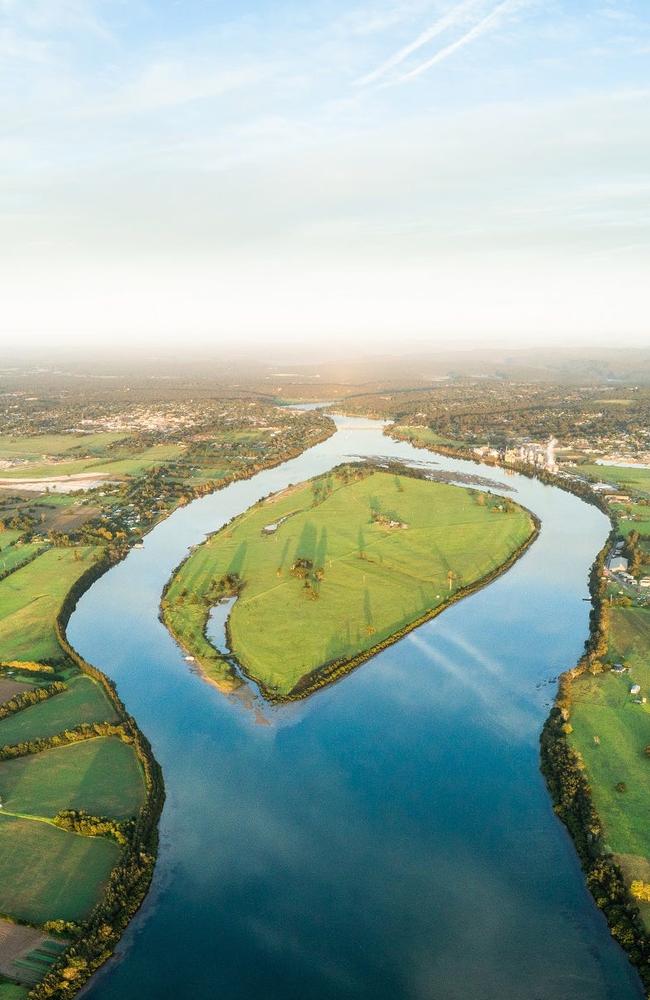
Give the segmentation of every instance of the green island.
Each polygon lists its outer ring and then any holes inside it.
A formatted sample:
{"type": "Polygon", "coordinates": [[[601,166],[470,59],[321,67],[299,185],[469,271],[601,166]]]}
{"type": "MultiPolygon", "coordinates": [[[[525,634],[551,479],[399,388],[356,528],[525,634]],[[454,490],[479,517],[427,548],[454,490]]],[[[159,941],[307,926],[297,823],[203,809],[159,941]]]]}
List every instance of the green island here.
{"type": "Polygon", "coordinates": [[[194,657],[206,676],[223,688],[238,684],[236,666],[257,683],[269,700],[285,701],[303,697],[337,678],[464,595],[492,579],[511,564],[536,535],[537,527],[531,514],[512,501],[475,490],[432,482],[400,466],[389,470],[370,465],[344,465],[327,474],[289,488],[258,503],[196,548],[175,572],[162,598],[162,619],[185,650],[194,657]],[[227,622],[228,650],[216,650],[205,635],[211,609],[227,597],[236,597],[227,622]]]}

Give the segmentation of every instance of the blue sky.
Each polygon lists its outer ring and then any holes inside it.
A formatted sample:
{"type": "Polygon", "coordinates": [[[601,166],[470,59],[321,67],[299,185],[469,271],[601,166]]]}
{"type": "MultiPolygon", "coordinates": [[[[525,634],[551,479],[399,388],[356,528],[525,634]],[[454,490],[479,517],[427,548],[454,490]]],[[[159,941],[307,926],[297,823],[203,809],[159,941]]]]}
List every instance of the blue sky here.
{"type": "Polygon", "coordinates": [[[201,343],[231,336],[246,340],[322,338],[328,343],[418,341],[516,342],[619,339],[638,343],[648,339],[646,289],[650,250],[650,3],[577,0],[369,0],[365,2],[141,0],[0,0],[0,295],[0,331],[33,339],[107,337],[160,341],[182,334],[201,343]]]}

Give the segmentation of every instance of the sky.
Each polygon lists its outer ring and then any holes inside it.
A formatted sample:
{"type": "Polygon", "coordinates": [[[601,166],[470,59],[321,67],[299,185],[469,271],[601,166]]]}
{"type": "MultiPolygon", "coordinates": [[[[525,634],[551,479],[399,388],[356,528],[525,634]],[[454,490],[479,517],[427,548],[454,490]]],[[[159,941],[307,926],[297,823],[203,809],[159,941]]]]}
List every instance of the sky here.
{"type": "Polygon", "coordinates": [[[650,344],[650,3],[646,0],[34,0],[0,0],[0,339],[8,346],[168,345],[172,350],[219,344],[305,343],[343,350],[355,344],[374,349],[412,344],[650,344]]]}

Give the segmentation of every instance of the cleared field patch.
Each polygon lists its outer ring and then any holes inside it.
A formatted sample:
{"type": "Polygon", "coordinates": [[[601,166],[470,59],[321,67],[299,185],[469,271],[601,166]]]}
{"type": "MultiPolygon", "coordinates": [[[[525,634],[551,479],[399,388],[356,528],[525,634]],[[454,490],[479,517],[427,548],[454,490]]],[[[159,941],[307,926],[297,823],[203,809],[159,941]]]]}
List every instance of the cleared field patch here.
{"type": "MultiPolygon", "coordinates": [[[[48,737],[84,723],[111,721],[116,720],[116,714],[100,685],[85,675],[78,675],[67,680],[68,690],[54,696],[47,700],[16,713],[0,721],[0,745],[14,744],[41,737],[48,737]]],[[[2,693],[2,683],[0,679],[0,698],[2,693]]]]}
{"type": "Polygon", "coordinates": [[[50,817],[65,809],[82,809],[93,815],[123,819],[136,815],[144,800],[144,785],[141,769],[133,748],[116,737],[101,737],[0,763],[0,794],[5,812],[50,817]]]}
{"type": "MultiPolygon", "coordinates": [[[[0,920],[0,974],[23,983],[35,983],[56,959],[66,945],[61,940],[54,940],[37,929],[0,920]]],[[[2,1000],[3,994],[0,987],[0,1000],[2,1000]]]]}
{"type": "Polygon", "coordinates": [[[86,501],[79,500],[74,493],[51,493],[37,497],[33,502],[32,507],[40,522],[40,527],[43,532],[55,531],[65,533],[71,533],[76,531],[85,523],[101,514],[101,508],[90,504],[86,501]]]}
{"type": "Polygon", "coordinates": [[[218,658],[203,635],[210,607],[217,600],[220,580],[239,580],[239,596],[229,616],[230,648],[248,673],[280,696],[290,693],[302,677],[335,660],[352,659],[424,615],[444,606],[455,593],[496,571],[534,532],[531,516],[519,506],[465,489],[386,472],[341,470],[291,489],[251,508],[199,547],[176,572],[163,602],[164,619],[183,645],[204,664],[218,666],[218,658]]]}
{"type": "Polygon", "coordinates": [[[21,694],[31,689],[32,685],[4,677],[0,677],[0,705],[10,700],[16,695],[21,694]]]}
{"type": "Polygon", "coordinates": [[[16,570],[0,582],[0,661],[33,661],[62,660],[62,654],[55,632],[55,621],[65,596],[75,582],[94,562],[97,552],[92,546],[70,548],[52,548],[40,555],[26,566],[16,570]]]}
{"type": "Polygon", "coordinates": [[[64,831],[44,822],[5,816],[0,811],[0,910],[20,919],[39,924],[51,919],[81,920],[86,916],[99,899],[104,884],[119,857],[119,847],[113,842],[104,838],[88,838],[64,831]]]}

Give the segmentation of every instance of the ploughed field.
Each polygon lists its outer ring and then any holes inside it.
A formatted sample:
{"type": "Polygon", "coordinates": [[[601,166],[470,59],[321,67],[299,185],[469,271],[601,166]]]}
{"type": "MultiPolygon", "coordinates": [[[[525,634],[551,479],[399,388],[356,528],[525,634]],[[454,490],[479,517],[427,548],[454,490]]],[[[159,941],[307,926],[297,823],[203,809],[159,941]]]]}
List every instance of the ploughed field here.
{"type": "Polygon", "coordinates": [[[388,471],[366,466],[345,466],[261,501],[198,547],[174,574],[161,605],[165,623],[212,680],[228,685],[233,669],[209,644],[205,632],[210,610],[221,598],[238,594],[228,619],[229,648],[247,674],[260,683],[267,695],[279,699],[296,696],[319,685],[333,663],[344,666],[444,607],[446,603],[500,569],[535,533],[531,515],[512,501],[473,490],[426,481],[404,470],[388,471]]]}

